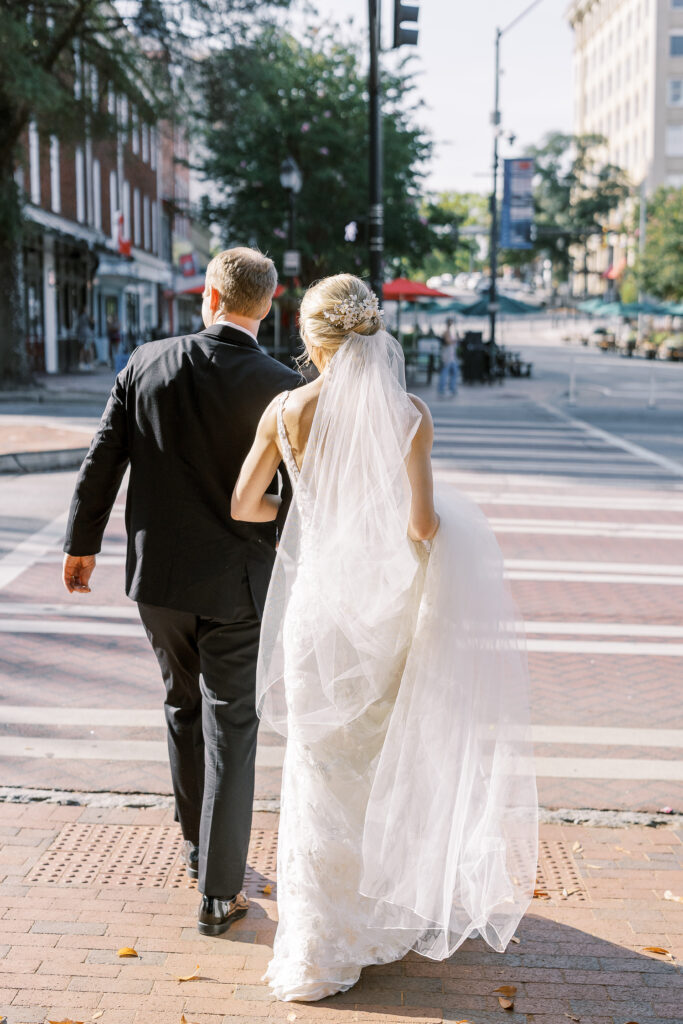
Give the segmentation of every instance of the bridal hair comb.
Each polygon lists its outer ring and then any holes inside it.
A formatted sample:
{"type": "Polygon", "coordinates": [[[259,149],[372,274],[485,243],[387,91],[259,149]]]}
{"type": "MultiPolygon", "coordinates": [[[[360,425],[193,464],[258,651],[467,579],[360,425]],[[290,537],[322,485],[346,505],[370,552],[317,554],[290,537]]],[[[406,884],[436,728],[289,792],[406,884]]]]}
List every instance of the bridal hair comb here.
{"type": "Polygon", "coordinates": [[[330,310],[324,311],[323,316],[334,326],[347,330],[351,330],[356,326],[368,319],[381,319],[384,310],[380,310],[377,297],[373,292],[367,297],[362,300],[355,297],[345,299],[337,304],[330,310]]]}

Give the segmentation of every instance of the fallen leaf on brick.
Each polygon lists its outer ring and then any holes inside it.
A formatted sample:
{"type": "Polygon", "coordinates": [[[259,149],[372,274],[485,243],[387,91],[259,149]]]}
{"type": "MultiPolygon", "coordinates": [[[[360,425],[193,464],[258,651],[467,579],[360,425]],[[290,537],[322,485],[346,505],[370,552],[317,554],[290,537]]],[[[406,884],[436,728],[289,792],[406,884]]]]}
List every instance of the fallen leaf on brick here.
{"type": "Polygon", "coordinates": [[[566,888],[562,890],[562,895],[564,898],[568,898],[580,891],[579,889],[567,890],[566,888]]]}
{"type": "Polygon", "coordinates": [[[565,1016],[571,1020],[575,1022],[579,1022],[580,1021],[580,1017],[567,1013],[565,1013],[565,1016]]]}
{"type": "Polygon", "coordinates": [[[595,864],[589,863],[586,866],[593,869],[601,870],[603,866],[595,864]]]}
{"type": "Polygon", "coordinates": [[[84,1024],[84,1022],[79,1021],[75,1021],[71,1019],[65,1019],[61,1021],[55,1021],[49,1020],[47,1024],[84,1024]]]}
{"type": "Polygon", "coordinates": [[[510,940],[511,942],[515,944],[519,944],[521,940],[516,936],[512,936],[510,940]]]}
{"type": "Polygon", "coordinates": [[[674,812],[672,807],[668,806],[665,806],[658,809],[660,813],[669,814],[673,814],[674,812]]]}
{"type": "Polygon", "coordinates": [[[184,1014],[182,1014],[180,1024],[192,1024],[192,1022],[188,1021],[184,1014]]]}
{"type": "Polygon", "coordinates": [[[272,893],[272,884],[268,884],[261,889],[261,890],[264,894],[269,895],[272,893]]]}
{"type": "Polygon", "coordinates": [[[623,847],[619,845],[615,845],[615,850],[629,854],[631,853],[631,851],[626,849],[623,847]]]}
{"type": "Polygon", "coordinates": [[[665,900],[678,902],[679,903],[683,903],[683,897],[681,896],[674,895],[671,890],[666,890],[663,895],[665,900]]]}
{"type": "Polygon", "coordinates": [[[539,889],[534,889],[533,898],[548,900],[550,898],[549,894],[545,890],[539,889]]]}
{"type": "Polygon", "coordinates": [[[663,947],[655,946],[645,946],[643,950],[650,952],[660,955],[670,957],[672,956],[671,952],[667,949],[663,947]]]}
{"type": "Polygon", "coordinates": [[[500,996],[498,998],[499,1005],[504,1009],[510,1011],[514,1009],[514,1005],[513,1000],[500,996]]]}
{"type": "Polygon", "coordinates": [[[495,993],[500,993],[506,997],[513,997],[517,990],[516,986],[508,985],[502,985],[492,991],[495,993]]]}
{"type": "Polygon", "coordinates": [[[290,1013],[286,1019],[290,1022],[296,1021],[297,1017],[295,1013],[290,1013]]]}
{"type": "Polygon", "coordinates": [[[92,1020],[96,1020],[103,1016],[104,1012],[103,1010],[100,1010],[93,1014],[92,1020]]]}
{"type": "Polygon", "coordinates": [[[122,958],[127,957],[138,957],[137,951],[131,947],[124,947],[119,949],[117,955],[122,958]]]}
{"type": "Polygon", "coordinates": [[[583,846],[577,839],[572,846],[572,851],[576,853],[580,853],[583,852],[583,846]]]}
{"type": "Polygon", "coordinates": [[[192,981],[200,979],[200,966],[196,965],[195,971],[191,975],[183,976],[176,976],[176,979],[179,983],[192,981]]]}

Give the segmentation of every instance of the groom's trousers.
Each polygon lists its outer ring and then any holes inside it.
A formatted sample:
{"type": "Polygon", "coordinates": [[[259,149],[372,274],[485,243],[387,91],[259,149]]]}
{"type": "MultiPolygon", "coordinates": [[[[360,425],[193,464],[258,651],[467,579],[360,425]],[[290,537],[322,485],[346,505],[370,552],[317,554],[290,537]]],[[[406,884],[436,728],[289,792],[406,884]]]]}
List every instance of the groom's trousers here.
{"type": "Polygon", "coordinates": [[[138,603],[141,618],[160,666],[166,689],[165,710],[170,763],[177,815],[184,838],[199,846],[199,890],[206,895],[229,899],[242,889],[251,827],[258,720],[255,708],[255,680],[260,622],[246,582],[229,622],[180,611],[138,603]]]}

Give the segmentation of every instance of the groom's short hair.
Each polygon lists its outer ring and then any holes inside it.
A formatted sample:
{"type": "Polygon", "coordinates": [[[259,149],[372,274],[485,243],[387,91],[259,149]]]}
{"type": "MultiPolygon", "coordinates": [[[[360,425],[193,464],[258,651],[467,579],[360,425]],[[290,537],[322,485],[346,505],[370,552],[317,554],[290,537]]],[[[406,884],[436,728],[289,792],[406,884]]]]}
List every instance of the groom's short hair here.
{"type": "Polygon", "coordinates": [[[255,319],[261,319],[266,315],[277,285],[277,271],[272,260],[257,250],[247,247],[235,247],[221,252],[209,262],[206,272],[206,287],[216,288],[221,297],[221,305],[224,310],[255,319]]]}

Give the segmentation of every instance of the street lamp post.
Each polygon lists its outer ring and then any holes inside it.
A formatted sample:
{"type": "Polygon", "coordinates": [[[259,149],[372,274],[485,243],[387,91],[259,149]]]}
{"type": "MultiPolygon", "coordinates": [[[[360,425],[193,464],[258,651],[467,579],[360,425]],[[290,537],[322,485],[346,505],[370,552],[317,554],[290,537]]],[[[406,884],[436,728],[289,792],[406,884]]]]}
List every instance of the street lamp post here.
{"type": "MultiPolygon", "coordinates": [[[[295,246],[296,198],[301,190],[303,181],[300,169],[292,156],[288,155],[282,163],[280,169],[280,183],[289,196],[288,226],[287,233],[287,250],[284,257],[283,273],[288,280],[288,291],[292,296],[295,285],[295,279],[300,273],[300,255],[295,246]]],[[[289,334],[290,352],[294,352],[297,346],[294,305],[292,300],[289,315],[289,334]]]]}
{"type": "Polygon", "coordinates": [[[384,234],[382,143],[381,90],[379,61],[380,43],[380,0],[369,0],[369,23],[370,57],[368,85],[369,97],[369,133],[370,137],[369,190],[369,241],[370,279],[371,287],[381,303],[383,282],[384,234]]]}
{"type": "Polygon", "coordinates": [[[489,292],[490,341],[495,345],[496,340],[497,289],[498,253],[498,217],[497,198],[499,153],[498,149],[501,117],[499,101],[500,95],[500,38],[516,25],[543,0],[534,0],[503,29],[497,28],[495,36],[494,110],[491,116],[494,133],[493,162],[493,178],[490,202],[490,252],[489,257],[491,282],[489,292]]]}

